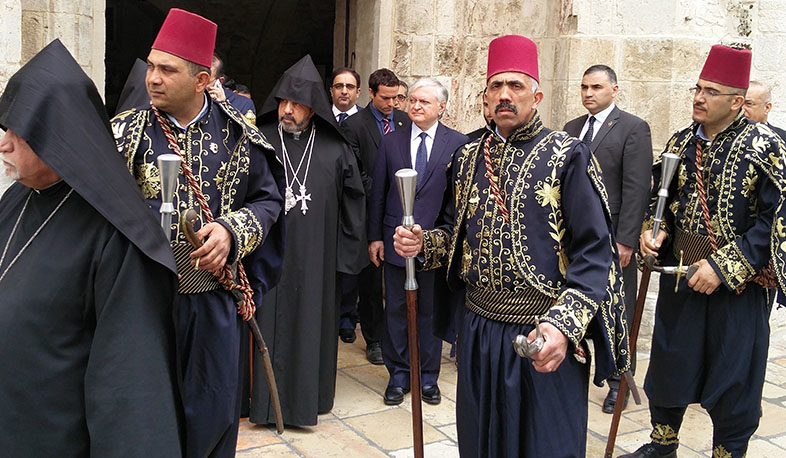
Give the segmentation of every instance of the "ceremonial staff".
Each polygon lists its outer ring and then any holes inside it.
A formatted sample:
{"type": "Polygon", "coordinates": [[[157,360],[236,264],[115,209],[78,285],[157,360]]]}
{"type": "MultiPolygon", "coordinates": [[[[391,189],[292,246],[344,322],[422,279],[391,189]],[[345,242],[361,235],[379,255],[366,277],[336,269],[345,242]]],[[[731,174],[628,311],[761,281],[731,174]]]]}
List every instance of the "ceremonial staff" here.
{"type": "MultiPolygon", "coordinates": [[[[413,446],[415,458],[423,458],[423,436],[419,350],[419,344],[417,324],[417,299],[418,285],[415,276],[415,257],[407,257],[405,261],[406,273],[406,278],[404,287],[406,291],[410,376],[413,428],[413,446]]],[[[417,172],[412,169],[400,169],[395,174],[403,211],[402,225],[410,231],[415,223],[413,213],[414,201],[417,179],[417,172]]]]}
{"type": "MultiPolygon", "coordinates": [[[[178,182],[177,178],[182,161],[181,157],[175,154],[164,154],[159,156],[157,160],[161,176],[161,195],[162,203],[160,211],[161,215],[161,225],[167,240],[171,240],[171,216],[174,211],[173,200],[178,182]]],[[[268,383],[276,421],[276,429],[279,434],[284,432],[283,419],[276,382],[268,349],[261,334],[257,321],[252,315],[247,322],[262,358],[266,378],[268,383]]],[[[196,210],[190,209],[182,212],[179,222],[185,237],[195,250],[202,246],[203,242],[197,238],[194,229],[194,225],[197,218],[196,210]]],[[[242,295],[236,288],[229,291],[237,302],[242,300],[242,295]]],[[[198,268],[199,259],[194,268],[198,268]]]]}
{"type": "Polygon", "coordinates": [[[179,156],[175,154],[162,154],[157,158],[161,179],[161,198],[162,202],[160,207],[161,219],[161,225],[168,242],[171,240],[171,216],[174,211],[173,200],[177,184],[177,178],[180,168],[181,160],[179,156]]]}
{"type": "MultiPolygon", "coordinates": [[[[688,280],[696,269],[694,265],[690,270],[683,269],[681,259],[679,268],[655,268],[655,257],[647,254],[638,291],[633,322],[630,328],[629,339],[629,346],[631,358],[635,357],[637,339],[652,270],[656,270],[665,273],[673,273],[677,275],[677,285],[683,274],[687,274],[688,280]]],[[[662,161],[661,170],[662,174],[656,209],[653,219],[653,225],[651,241],[655,243],[663,220],[669,187],[681,158],[675,154],[671,153],[663,153],[661,157],[662,161]]],[[[615,405],[604,457],[612,458],[620,419],[628,389],[632,385],[626,377],[622,377],[620,381],[618,395],[615,405]]]]}

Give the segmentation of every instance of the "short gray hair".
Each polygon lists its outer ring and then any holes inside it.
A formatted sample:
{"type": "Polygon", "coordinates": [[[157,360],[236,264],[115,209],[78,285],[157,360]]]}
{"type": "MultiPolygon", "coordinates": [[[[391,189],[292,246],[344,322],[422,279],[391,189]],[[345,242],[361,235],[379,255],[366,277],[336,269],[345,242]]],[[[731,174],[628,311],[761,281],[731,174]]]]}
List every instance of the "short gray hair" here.
{"type": "Polygon", "coordinates": [[[529,78],[531,85],[533,94],[538,92],[539,84],[537,80],[531,76],[529,75],[526,76],[529,78]]]}
{"type": "Polygon", "coordinates": [[[764,92],[764,97],[763,103],[769,103],[771,100],[771,91],[770,87],[766,84],[762,82],[754,80],[749,81],[749,89],[755,87],[761,88],[764,92]]]}
{"type": "Polygon", "coordinates": [[[410,87],[409,92],[410,94],[419,88],[424,87],[434,87],[436,96],[440,103],[446,103],[448,100],[448,91],[440,82],[433,78],[427,77],[418,80],[410,87]]]}

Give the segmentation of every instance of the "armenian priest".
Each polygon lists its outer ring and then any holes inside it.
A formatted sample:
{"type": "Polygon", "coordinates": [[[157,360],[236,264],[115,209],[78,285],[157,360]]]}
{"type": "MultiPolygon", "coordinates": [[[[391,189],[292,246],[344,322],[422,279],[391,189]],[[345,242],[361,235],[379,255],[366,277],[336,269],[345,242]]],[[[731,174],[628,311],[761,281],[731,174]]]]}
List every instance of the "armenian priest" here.
{"type": "MultiPolygon", "coordinates": [[[[337,364],[339,301],[336,272],[356,274],[368,263],[365,238],[365,204],[363,187],[356,160],[333,115],[324,88],[324,84],[310,56],[306,55],[283,74],[261,110],[260,129],[272,144],[285,169],[286,252],[281,283],[265,295],[257,312],[263,335],[269,347],[280,395],[284,424],[305,426],[317,424],[317,415],[332,410],[334,400],[337,364]]],[[[253,383],[250,421],[260,424],[274,423],[274,416],[267,384],[253,383]]],[[[253,381],[263,379],[261,360],[256,356],[253,381]]]]}
{"type": "Polygon", "coordinates": [[[159,224],[117,155],[105,109],[96,88],[61,42],[56,39],[12,76],[0,100],[0,127],[6,132],[0,139],[0,155],[6,176],[16,180],[0,199],[0,356],[0,456],[57,458],[181,456],[180,426],[182,415],[177,388],[175,344],[172,315],[176,289],[175,262],[159,224]]]}

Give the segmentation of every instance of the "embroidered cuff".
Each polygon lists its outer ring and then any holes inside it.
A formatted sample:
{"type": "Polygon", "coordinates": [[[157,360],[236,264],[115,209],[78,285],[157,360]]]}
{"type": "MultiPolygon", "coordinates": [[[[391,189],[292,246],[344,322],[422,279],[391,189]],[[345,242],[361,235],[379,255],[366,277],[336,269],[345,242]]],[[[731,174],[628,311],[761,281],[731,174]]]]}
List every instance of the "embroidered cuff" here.
{"type": "Polygon", "coordinates": [[[223,215],[215,220],[228,228],[233,235],[236,255],[233,259],[228,259],[227,262],[233,262],[244,257],[255,249],[262,243],[263,237],[263,228],[250,210],[245,207],[240,210],[223,215]]]}
{"type": "Polygon", "coordinates": [[[447,233],[440,229],[435,229],[431,230],[427,230],[423,232],[424,236],[423,251],[424,258],[422,268],[424,270],[428,270],[439,267],[446,264],[448,259],[448,250],[449,238],[447,233]]]}
{"type": "Polygon", "coordinates": [[[575,348],[578,348],[579,344],[583,338],[588,325],[598,309],[598,304],[576,289],[566,289],[560,296],[555,305],[551,307],[545,316],[540,319],[540,322],[546,322],[555,326],[568,338],[575,348]]]}
{"type": "Polygon", "coordinates": [[[737,289],[757,273],[739,248],[736,242],[732,242],[721,248],[709,257],[708,261],[721,278],[724,284],[731,290],[737,289]]]}

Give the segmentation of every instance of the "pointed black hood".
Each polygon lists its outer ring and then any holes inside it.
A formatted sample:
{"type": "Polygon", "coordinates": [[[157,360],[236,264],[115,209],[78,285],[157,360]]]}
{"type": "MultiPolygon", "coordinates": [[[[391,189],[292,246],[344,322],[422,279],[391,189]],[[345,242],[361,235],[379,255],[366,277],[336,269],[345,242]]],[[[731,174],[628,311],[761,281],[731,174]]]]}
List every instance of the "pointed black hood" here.
{"type": "Polygon", "coordinates": [[[109,122],[102,100],[93,83],[59,40],[54,40],[11,77],[0,99],[0,127],[11,130],[24,139],[36,154],[86,201],[150,258],[176,272],[173,255],[155,215],[145,203],[139,189],[122,160],[112,136],[109,122]]]}
{"type": "Polygon", "coordinates": [[[343,133],[333,115],[330,102],[328,98],[323,81],[310,56],[307,54],[287,70],[283,74],[273,89],[262,107],[260,117],[262,123],[277,120],[279,100],[284,99],[290,100],[311,107],[314,111],[316,116],[320,118],[328,124],[343,138],[343,133]]]}
{"type": "Polygon", "coordinates": [[[150,106],[150,99],[147,91],[145,82],[147,69],[147,62],[137,58],[129,74],[119,97],[116,114],[138,107],[147,108],[150,106]]]}

